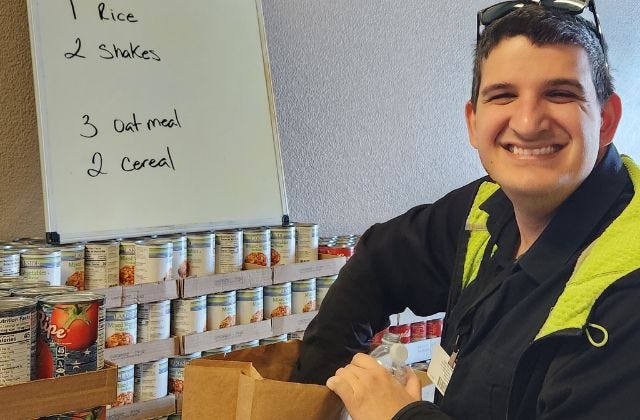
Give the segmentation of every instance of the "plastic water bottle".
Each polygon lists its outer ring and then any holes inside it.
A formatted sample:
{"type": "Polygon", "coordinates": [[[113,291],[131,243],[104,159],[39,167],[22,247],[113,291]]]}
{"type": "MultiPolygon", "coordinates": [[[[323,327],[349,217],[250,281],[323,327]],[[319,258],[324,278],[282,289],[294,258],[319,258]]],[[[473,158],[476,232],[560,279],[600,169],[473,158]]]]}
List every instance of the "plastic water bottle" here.
{"type": "Polygon", "coordinates": [[[408,356],[408,351],[405,345],[400,342],[400,335],[388,332],[385,332],[381,344],[370,353],[370,356],[374,357],[378,362],[380,364],[384,367],[403,385],[405,385],[407,380],[405,369],[408,356]]]}

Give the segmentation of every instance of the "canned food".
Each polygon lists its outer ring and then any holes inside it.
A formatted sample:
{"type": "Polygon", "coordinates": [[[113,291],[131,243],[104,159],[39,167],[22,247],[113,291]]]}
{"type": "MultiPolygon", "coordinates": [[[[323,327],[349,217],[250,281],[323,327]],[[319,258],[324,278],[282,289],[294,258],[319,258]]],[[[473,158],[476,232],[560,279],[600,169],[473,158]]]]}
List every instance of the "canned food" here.
{"type": "Polygon", "coordinates": [[[206,295],[196,297],[176,299],[171,301],[171,312],[172,316],[171,325],[171,335],[176,336],[185,336],[191,334],[204,332],[206,325],[206,295]]]}
{"type": "Polygon", "coordinates": [[[131,285],[135,284],[136,249],[136,240],[121,240],[119,246],[119,285],[131,285]]]}
{"type": "Polygon", "coordinates": [[[316,261],[318,258],[319,229],[317,224],[304,224],[299,223],[295,224],[296,234],[296,262],[316,261]]]}
{"type": "Polygon", "coordinates": [[[85,248],[85,289],[101,289],[119,285],[119,241],[108,241],[103,242],[86,243],[85,248]]]}
{"type": "Polygon", "coordinates": [[[215,273],[227,273],[236,272],[242,270],[243,260],[243,231],[239,229],[235,229],[231,230],[215,231],[215,256],[216,254],[215,269],[215,273]]]}
{"type": "Polygon", "coordinates": [[[294,224],[289,226],[271,226],[271,266],[291,264],[295,262],[295,228],[294,224]]]}
{"type": "Polygon", "coordinates": [[[389,328],[386,328],[381,331],[377,332],[372,338],[371,341],[371,345],[372,347],[376,347],[382,343],[382,339],[385,333],[389,332],[389,328]]]}
{"type": "Polygon", "coordinates": [[[415,322],[410,324],[410,337],[411,337],[410,341],[413,342],[419,341],[426,340],[426,332],[427,334],[426,325],[426,321],[415,322]]]}
{"type": "Polygon", "coordinates": [[[273,344],[279,342],[285,342],[288,340],[288,336],[286,333],[284,334],[272,337],[261,339],[259,340],[259,344],[262,345],[266,345],[273,344]]]}
{"type": "Polygon", "coordinates": [[[101,369],[104,365],[105,321],[104,296],[85,292],[79,292],[71,294],[43,296],[38,299],[38,333],[37,356],[38,378],[48,378],[69,375],[101,369]]]}
{"type": "Polygon", "coordinates": [[[318,246],[318,255],[320,259],[326,259],[344,256],[347,260],[353,255],[355,250],[355,246],[351,243],[336,243],[335,245],[323,246],[318,246]]]}
{"type": "Polygon", "coordinates": [[[255,269],[267,267],[271,266],[271,251],[270,242],[271,232],[269,228],[253,228],[243,230],[243,269],[255,269]]]}
{"type": "Polygon", "coordinates": [[[214,273],[215,269],[215,250],[214,245],[215,235],[211,232],[203,232],[205,233],[191,234],[187,235],[187,246],[188,276],[206,276],[214,273]]]}
{"type": "Polygon", "coordinates": [[[286,283],[264,286],[264,318],[269,319],[273,317],[286,316],[291,314],[292,297],[291,286],[291,282],[286,282],[286,283]]]}
{"type": "Polygon", "coordinates": [[[166,281],[170,281],[172,274],[173,246],[171,240],[163,240],[155,239],[153,240],[137,242],[135,248],[136,255],[134,276],[136,284],[151,283],[166,281]]]}
{"type": "Polygon", "coordinates": [[[10,291],[13,296],[22,297],[26,297],[36,299],[40,296],[59,294],[64,294],[73,293],[77,291],[76,287],[70,286],[64,286],[45,286],[29,288],[17,288],[10,291]]]}
{"type": "Polygon", "coordinates": [[[172,241],[173,252],[172,257],[172,279],[183,279],[187,277],[187,239],[186,235],[175,235],[168,238],[172,241]]]}
{"type": "Polygon", "coordinates": [[[132,404],[134,399],[134,365],[118,366],[117,379],[117,392],[116,401],[111,405],[115,407],[132,404]]]}
{"type": "Polygon", "coordinates": [[[205,351],[202,352],[202,357],[210,356],[215,355],[228,353],[232,351],[232,346],[228,345],[230,346],[225,346],[212,349],[205,351]]]}
{"type": "Polygon", "coordinates": [[[45,281],[52,285],[61,285],[61,255],[60,251],[41,248],[36,249],[30,249],[21,254],[20,269],[21,273],[27,280],[45,281]]]}
{"type": "Polygon", "coordinates": [[[134,402],[146,401],[161,398],[168,394],[168,358],[163,358],[156,361],[146,363],[136,364],[134,368],[134,402]]]}
{"type": "Polygon", "coordinates": [[[329,276],[324,276],[316,278],[316,296],[317,308],[321,308],[320,307],[329,289],[336,280],[339,275],[333,275],[329,276]]]}
{"type": "Polygon", "coordinates": [[[212,330],[230,327],[236,325],[236,291],[229,291],[220,293],[212,294],[207,295],[207,330],[212,330]]]}
{"type": "Polygon", "coordinates": [[[61,253],[61,283],[65,285],[72,286],[79,290],[85,290],[85,284],[84,276],[85,268],[85,249],[84,244],[73,244],[56,247],[61,253]]]}
{"type": "Polygon", "coordinates": [[[138,304],[137,331],[137,342],[139,343],[170,338],[171,310],[170,300],[163,300],[157,302],[138,304]]]}
{"type": "Polygon", "coordinates": [[[16,250],[12,248],[6,249],[0,249],[0,276],[12,276],[19,275],[20,271],[20,253],[16,250]]]}
{"type": "Polygon", "coordinates": [[[413,370],[424,371],[422,372],[427,372],[429,366],[429,362],[428,361],[424,361],[422,362],[416,362],[411,364],[410,366],[413,370]]]}
{"type": "Polygon", "coordinates": [[[259,287],[246,289],[236,291],[237,307],[237,320],[240,325],[261,321],[263,320],[263,288],[259,287]]]}
{"type": "Polygon", "coordinates": [[[298,331],[289,333],[288,335],[288,339],[291,340],[303,340],[304,334],[305,331],[303,329],[302,331],[298,331]]]}
{"type": "Polygon", "coordinates": [[[259,340],[257,339],[233,345],[232,346],[232,351],[235,351],[259,346],[259,340]]]}
{"type": "Polygon", "coordinates": [[[169,358],[168,376],[169,392],[176,394],[182,394],[183,390],[184,376],[185,366],[192,360],[201,357],[201,352],[196,352],[190,354],[169,358]]]}
{"type": "Polygon", "coordinates": [[[52,286],[48,282],[44,281],[25,280],[21,281],[17,281],[7,282],[0,283],[0,290],[10,291],[16,289],[14,290],[39,287],[47,287],[52,286]]]}
{"type": "Polygon", "coordinates": [[[410,342],[411,340],[411,329],[409,324],[403,324],[395,326],[390,326],[389,328],[389,332],[394,334],[398,334],[400,337],[400,342],[405,344],[410,342]]]}
{"type": "Polygon", "coordinates": [[[125,306],[106,310],[106,321],[105,325],[106,331],[106,336],[105,347],[108,348],[127,345],[136,344],[137,332],[137,303],[125,306]]]}
{"type": "Polygon", "coordinates": [[[300,280],[292,282],[292,314],[298,314],[316,310],[316,281],[315,277],[310,279],[300,280]]]}
{"type": "Polygon", "coordinates": [[[27,298],[12,297],[0,299],[0,386],[11,385],[29,381],[36,378],[36,364],[35,353],[37,317],[35,300],[27,298]]]}
{"type": "Polygon", "coordinates": [[[430,320],[426,321],[426,338],[433,338],[440,337],[442,333],[443,320],[441,319],[432,319],[434,320],[430,320]]]}

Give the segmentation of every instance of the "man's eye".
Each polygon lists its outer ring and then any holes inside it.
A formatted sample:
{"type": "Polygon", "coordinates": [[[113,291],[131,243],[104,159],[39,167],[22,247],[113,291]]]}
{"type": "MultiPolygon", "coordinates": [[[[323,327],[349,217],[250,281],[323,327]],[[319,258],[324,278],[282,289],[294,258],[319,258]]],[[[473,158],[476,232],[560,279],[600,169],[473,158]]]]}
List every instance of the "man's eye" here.
{"type": "Polygon", "coordinates": [[[576,100],[580,99],[580,96],[572,92],[560,90],[561,91],[552,91],[548,92],[547,96],[556,101],[569,101],[576,100]]]}
{"type": "Polygon", "coordinates": [[[515,95],[511,93],[504,92],[504,93],[495,94],[488,97],[487,96],[486,102],[496,102],[500,103],[503,102],[507,102],[511,100],[515,97],[515,95]]]}

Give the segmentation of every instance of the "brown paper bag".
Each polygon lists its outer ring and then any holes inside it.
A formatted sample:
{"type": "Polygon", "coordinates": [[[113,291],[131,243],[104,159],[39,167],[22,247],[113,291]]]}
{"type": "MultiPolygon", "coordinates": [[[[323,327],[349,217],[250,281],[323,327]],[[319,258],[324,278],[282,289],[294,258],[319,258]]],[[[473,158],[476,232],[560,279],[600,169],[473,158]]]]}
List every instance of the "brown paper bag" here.
{"type": "Polygon", "coordinates": [[[185,369],[184,389],[182,405],[182,414],[185,419],[202,419],[207,418],[240,420],[295,419],[324,420],[341,419],[346,416],[342,403],[338,397],[325,386],[287,382],[298,356],[300,341],[291,341],[241,350],[224,355],[218,355],[192,361],[185,369]]]}

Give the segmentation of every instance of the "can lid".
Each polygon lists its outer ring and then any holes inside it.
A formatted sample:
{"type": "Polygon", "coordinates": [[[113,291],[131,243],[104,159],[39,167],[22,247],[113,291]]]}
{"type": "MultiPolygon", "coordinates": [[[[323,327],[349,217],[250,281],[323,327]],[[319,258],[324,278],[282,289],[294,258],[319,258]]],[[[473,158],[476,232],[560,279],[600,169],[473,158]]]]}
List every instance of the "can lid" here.
{"type": "Polygon", "coordinates": [[[37,300],[43,302],[56,304],[54,303],[68,304],[86,302],[100,301],[104,300],[104,296],[96,293],[86,292],[76,292],[78,293],[57,294],[45,296],[37,300]]]}
{"type": "Polygon", "coordinates": [[[0,299],[0,310],[16,309],[33,306],[35,307],[38,302],[34,299],[23,297],[4,297],[0,299]]]}
{"type": "Polygon", "coordinates": [[[30,297],[35,298],[39,296],[69,293],[73,293],[77,291],[77,288],[72,286],[53,285],[47,286],[27,288],[20,288],[10,289],[10,292],[15,296],[26,297],[30,297]]]}

